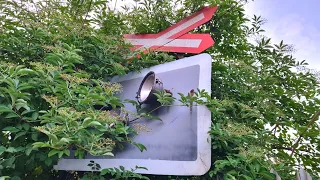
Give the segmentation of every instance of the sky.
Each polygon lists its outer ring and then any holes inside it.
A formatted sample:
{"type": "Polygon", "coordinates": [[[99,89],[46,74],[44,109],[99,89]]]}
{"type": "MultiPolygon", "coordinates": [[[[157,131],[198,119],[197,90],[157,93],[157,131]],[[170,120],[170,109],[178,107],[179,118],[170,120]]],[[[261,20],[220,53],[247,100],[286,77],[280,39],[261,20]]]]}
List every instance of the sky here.
{"type": "Polygon", "coordinates": [[[247,15],[252,18],[253,14],[259,15],[268,21],[262,27],[266,30],[265,35],[271,38],[273,43],[278,43],[282,40],[288,44],[293,44],[296,51],[293,56],[299,61],[304,60],[309,63],[310,67],[309,68],[320,70],[320,13],[319,8],[320,4],[320,0],[254,0],[253,2],[249,2],[245,7],[247,15]]]}
{"type": "MultiPolygon", "coordinates": [[[[272,39],[272,43],[279,44],[282,39],[287,44],[292,44],[297,52],[293,53],[295,58],[300,61],[305,60],[309,63],[309,68],[320,70],[320,13],[319,9],[320,5],[320,0],[254,0],[253,2],[249,0],[249,2],[245,7],[246,13],[249,17],[253,17],[254,14],[262,17],[267,22],[262,27],[266,32],[263,34],[272,39]]],[[[116,1],[118,7],[127,4],[134,4],[133,0],[116,0],[112,0],[110,4],[112,7],[116,1]]]]}

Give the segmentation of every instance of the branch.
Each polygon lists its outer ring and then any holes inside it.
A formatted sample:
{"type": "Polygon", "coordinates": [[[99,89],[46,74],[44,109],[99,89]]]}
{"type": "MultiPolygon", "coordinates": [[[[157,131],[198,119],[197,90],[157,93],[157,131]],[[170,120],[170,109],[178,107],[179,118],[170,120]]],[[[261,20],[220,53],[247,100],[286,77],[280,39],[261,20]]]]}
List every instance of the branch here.
{"type": "Polygon", "coordinates": [[[277,129],[280,125],[281,118],[280,116],[278,120],[276,120],[276,122],[275,127],[271,129],[269,134],[275,133],[272,135],[276,136],[276,131],[277,129]]]}
{"type": "Polygon", "coordinates": [[[292,151],[290,157],[292,157],[294,153],[295,152],[297,147],[298,147],[299,143],[301,140],[304,134],[309,128],[311,126],[312,126],[319,116],[320,115],[320,111],[318,111],[311,119],[309,123],[308,123],[306,128],[300,135],[296,141],[296,142],[292,147],[292,151]]]}
{"type": "MultiPolygon", "coordinates": [[[[280,149],[284,150],[293,151],[294,149],[290,147],[286,147],[276,146],[272,146],[272,149],[280,149]]],[[[299,151],[312,154],[319,156],[320,156],[320,153],[307,151],[308,150],[299,150],[299,151]]]]}
{"type": "Polygon", "coordinates": [[[279,127],[279,123],[276,123],[275,127],[274,127],[270,130],[269,134],[272,134],[274,131],[274,135],[273,133],[274,137],[276,132],[278,125],[279,127]]]}

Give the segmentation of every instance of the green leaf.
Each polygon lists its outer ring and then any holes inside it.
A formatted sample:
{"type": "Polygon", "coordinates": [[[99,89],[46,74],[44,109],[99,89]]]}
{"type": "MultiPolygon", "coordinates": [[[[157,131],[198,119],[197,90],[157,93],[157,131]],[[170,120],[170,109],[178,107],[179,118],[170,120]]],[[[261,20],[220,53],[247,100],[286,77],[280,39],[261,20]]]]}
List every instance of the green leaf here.
{"type": "Polygon", "coordinates": [[[22,112],[21,115],[25,115],[25,114],[35,111],[33,110],[26,110],[22,112]]]}
{"type": "Polygon", "coordinates": [[[10,179],[13,180],[20,180],[22,179],[18,176],[14,176],[10,179]]]}
{"type": "Polygon", "coordinates": [[[1,164],[5,167],[9,167],[12,168],[14,165],[14,163],[16,159],[15,157],[11,157],[9,158],[1,164]]]}
{"type": "Polygon", "coordinates": [[[30,127],[31,126],[27,123],[23,123],[22,126],[26,131],[28,131],[30,127]]]}
{"type": "Polygon", "coordinates": [[[32,133],[31,136],[32,140],[34,141],[38,141],[38,133],[32,133]]]}
{"type": "Polygon", "coordinates": [[[48,157],[50,157],[58,153],[62,152],[62,153],[64,152],[56,149],[52,149],[48,154],[48,157]]]}
{"type": "Polygon", "coordinates": [[[26,147],[25,153],[28,157],[29,156],[33,149],[32,147],[28,147],[27,149],[26,147]]]}
{"type": "Polygon", "coordinates": [[[40,161],[45,161],[46,158],[48,158],[48,154],[44,153],[40,153],[39,158],[40,161]]]}
{"type": "Polygon", "coordinates": [[[259,174],[264,175],[262,176],[266,179],[270,179],[271,180],[275,179],[275,176],[277,175],[267,172],[263,172],[259,174]]]}
{"type": "Polygon", "coordinates": [[[11,153],[17,152],[16,148],[12,147],[7,148],[5,151],[11,153]]]}
{"type": "Polygon", "coordinates": [[[20,146],[18,147],[16,147],[17,152],[22,151],[23,151],[27,148],[20,146]]]}
{"type": "Polygon", "coordinates": [[[123,171],[126,169],[122,166],[120,166],[120,169],[123,171]]]}
{"type": "Polygon", "coordinates": [[[26,68],[18,70],[17,74],[20,75],[25,75],[36,74],[35,71],[34,71],[31,69],[26,68]]]}
{"type": "Polygon", "coordinates": [[[77,149],[75,152],[75,156],[79,158],[79,159],[83,159],[85,157],[85,153],[87,153],[82,149],[77,149]]]}
{"type": "Polygon", "coordinates": [[[39,113],[37,112],[33,112],[32,115],[32,120],[37,120],[37,119],[39,115],[39,113]]]}
{"type": "Polygon", "coordinates": [[[22,132],[20,132],[16,134],[14,140],[18,139],[19,137],[23,136],[28,132],[24,131],[22,132]]]}
{"type": "Polygon", "coordinates": [[[33,149],[41,147],[50,147],[50,144],[42,142],[36,142],[32,144],[33,148],[33,149]]]}
{"type": "Polygon", "coordinates": [[[6,147],[2,146],[0,146],[0,155],[4,154],[2,153],[6,151],[6,147]]]}
{"type": "Polygon", "coordinates": [[[105,153],[102,155],[107,156],[112,156],[113,158],[114,154],[112,152],[109,152],[105,153]]]}
{"type": "Polygon", "coordinates": [[[104,96],[102,96],[98,94],[90,94],[86,97],[91,98],[97,100],[99,100],[106,101],[106,97],[104,96]]]}
{"type": "Polygon", "coordinates": [[[101,126],[103,125],[99,122],[97,121],[93,121],[91,122],[87,125],[88,127],[91,126],[101,126]]]}
{"type": "Polygon", "coordinates": [[[45,158],[47,159],[43,162],[49,167],[52,165],[52,159],[50,158],[45,158]]]}
{"type": "Polygon", "coordinates": [[[21,131],[15,127],[9,126],[7,127],[6,127],[2,130],[5,131],[10,131],[11,133],[15,133],[21,131]]]}
{"type": "Polygon", "coordinates": [[[13,112],[13,110],[8,107],[4,105],[0,105],[0,114],[8,112],[13,112]]]}
{"type": "Polygon", "coordinates": [[[18,114],[14,113],[9,113],[9,114],[4,117],[7,118],[18,118],[20,116],[18,114]]]}
{"type": "Polygon", "coordinates": [[[135,106],[138,106],[139,105],[137,101],[128,99],[125,99],[124,102],[126,102],[130,103],[135,106]]]}
{"type": "Polygon", "coordinates": [[[58,157],[61,158],[63,156],[64,152],[65,151],[61,151],[58,153],[58,157]]]}
{"type": "Polygon", "coordinates": [[[23,91],[34,88],[34,86],[28,85],[23,85],[25,86],[21,86],[17,89],[20,91],[23,91]]]}
{"type": "Polygon", "coordinates": [[[92,120],[92,118],[88,117],[84,119],[82,125],[83,127],[87,127],[88,125],[92,120]]]}
{"type": "Polygon", "coordinates": [[[9,179],[11,177],[7,176],[1,176],[0,179],[1,180],[9,179]]]}
{"type": "Polygon", "coordinates": [[[69,143],[70,141],[70,139],[68,138],[61,138],[59,142],[61,142],[65,144],[65,143],[69,143]]]}
{"type": "Polygon", "coordinates": [[[68,156],[70,156],[70,150],[66,149],[62,152],[68,156]]]}
{"type": "Polygon", "coordinates": [[[29,111],[30,109],[30,107],[26,104],[28,103],[25,102],[21,103],[16,103],[15,106],[17,110],[19,110],[23,107],[25,109],[29,111]]]}
{"type": "Polygon", "coordinates": [[[149,170],[145,167],[137,166],[134,168],[139,169],[149,170]]]}
{"type": "Polygon", "coordinates": [[[48,133],[47,136],[54,142],[58,142],[58,139],[56,135],[54,134],[52,134],[48,133]]]}
{"type": "Polygon", "coordinates": [[[108,169],[102,169],[101,173],[99,174],[103,176],[104,175],[108,174],[110,170],[108,169]]]}
{"type": "Polygon", "coordinates": [[[246,180],[254,180],[252,178],[246,175],[242,174],[241,173],[240,177],[244,177],[245,179],[246,180]]]}
{"type": "Polygon", "coordinates": [[[145,146],[144,145],[139,143],[133,142],[132,144],[139,148],[140,151],[143,152],[143,150],[147,150],[145,146]]]}

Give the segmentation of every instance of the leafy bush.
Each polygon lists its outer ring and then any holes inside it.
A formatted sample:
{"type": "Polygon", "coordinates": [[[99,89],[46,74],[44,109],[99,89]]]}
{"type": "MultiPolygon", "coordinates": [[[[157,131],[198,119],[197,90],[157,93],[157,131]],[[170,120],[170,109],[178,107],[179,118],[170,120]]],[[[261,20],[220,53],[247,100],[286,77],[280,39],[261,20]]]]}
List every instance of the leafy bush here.
{"type": "MultiPolygon", "coordinates": [[[[121,85],[114,83],[110,83],[94,79],[90,82],[90,75],[83,71],[73,70],[74,65],[82,63],[83,58],[76,53],[80,50],[64,45],[69,49],[63,49],[62,52],[48,53],[43,62],[30,62],[30,68],[18,65],[1,62],[1,112],[2,120],[1,124],[3,131],[3,140],[2,153],[5,152],[2,164],[10,174],[15,174],[9,171],[10,167],[18,171],[20,170],[13,165],[21,159],[25,159],[32,152],[36,154],[44,151],[38,148],[49,148],[48,157],[43,159],[47,165],[51,165],[53,160],[49,158],[57,153],[60,158],[63,154],[70,155],[70,148],[72,147],[76,150],[75,155],[82,159],[87,152],[93,155],[108,155],[113,156],[112,151],[118,141],[129,141],[128,134],[135,132],[130,127],[126,126],[122,119],[108,111],[102,111],[94,109],[94,105],[101,105],[105,106],[110,105],[114,107],[122,105],[118,97],[113,95],[121,90],[121,85]]],[[[27,162],[26,166],[31,167],[27,162]]]]}

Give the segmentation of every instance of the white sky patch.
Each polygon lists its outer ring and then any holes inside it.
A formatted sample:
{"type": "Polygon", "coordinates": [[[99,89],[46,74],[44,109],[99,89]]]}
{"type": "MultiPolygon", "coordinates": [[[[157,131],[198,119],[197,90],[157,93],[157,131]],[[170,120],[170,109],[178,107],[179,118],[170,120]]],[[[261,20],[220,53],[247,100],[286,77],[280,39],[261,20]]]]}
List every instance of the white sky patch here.
{"type": "Polygon", "coordinates": [[[258,16],[260,15],[267,20],[267,23],[261,27],[267,32],[263,34],[270,38],[273,44],[279,44],[280,40],[284,40],[284,43],[293,44],[296,51],[293,56],[299,61],[306,60],[309,64],[311,68],[320,70],[320,30],[310,21],[306,18],[301,15],[296,9],[287,9],[288,12],[284,15],[279,13],[283,11],[283,7],[275,6],[270,6],[267,1],[260,0],[256,0],[256,1],[248,3],[245,7],[246,12],[249,17],[253,17],[254,13],[258,16]]]}
{"type": "Polygon", "coordinates": [[[140,3],[138,1],[137,3],[133,0],[110,0],[108,3],[108,4],[110,8],[116,10],[120,10],[121,12],[122,8],[120,7],[129,6],[127,7],[132,7],[140,3]]]}

